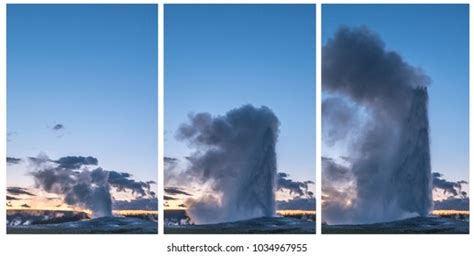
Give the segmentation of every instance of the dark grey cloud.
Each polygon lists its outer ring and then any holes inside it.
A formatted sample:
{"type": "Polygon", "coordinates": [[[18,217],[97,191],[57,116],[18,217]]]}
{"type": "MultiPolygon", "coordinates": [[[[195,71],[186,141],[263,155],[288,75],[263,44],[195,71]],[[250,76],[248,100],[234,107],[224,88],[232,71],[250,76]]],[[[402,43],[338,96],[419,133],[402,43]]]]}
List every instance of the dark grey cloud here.
{"type": "Polygon", "coordinates": [[[434,207],[432,207],[436,210],[462,210],[469,211],[469,197],[463,198],[448,197],[447,199],[434,201],[434,207]]]}
{"type": "Polygon", "coordinates": [[[148,196],[152,193],[151,189],[151,185],[156,183],[153,181],[144,182],[142,181],[137,181],[131,178],[131,174],[124,172],[108,171],[109,175],[108,179],[108,183],[119,191],[124,191],[128,190],[140,196],[148,196]]]}
{"type": "Polygon", "coordinates": [[[20,158],[11,157],[7,157],[6,160],[7,164],[18,164],[22,162],[22,159],[20,158]]]}
{"type": "Polygon", "coordinates": [[[27,188],[17,187],[7,187],[7,193],[11,195],[21,195],[34,196],[36,195],[30,192],[29,192],[27,188]]]}
{"type": "Polygon", "coordinates": [[[169,195],[164,195],[164,200],[171,200],[169,201],[178,200],[174,197],[168,196],[169,195]]]}
{"type": "Polygon", "coordinates": [[[299,196],[303,196],[307,195],[308,191],[308,185],[310,184],[314,184],[314,182],[310,181],[305,181],[303,182],[299,181],[295,181],[289,178],[289,174],[283,172],[279,172],[277,175],[277,189],[280,190],[284,190],[284,189],[288,190],[291,194],[295,194],[299,196]]]}
{"type": "Polygon", "coordinates": [[[276,206],[278,210],[307,210],[309,211],[316,210],[316,202],[315,198],[293,198],[295,199],[285,200],[280,200],[276,201],[276,206]]]}
{"type": "Polygon", "coordinates": [[[65,129],[64,125],[62,124],[58,124],[54,125],[52,129],[55,131],[57,131],[65,129]]]}
{"type": "Polygon", "coordinates": [[[7,201],[11,201],[20,200],[19,198],[13,196],[7,195],[6,198],[7,201]]]}
{"type": "Polygon", "coordinates": [[[65,156],[67,157],[62,157],[57,160],[53,161],[54,162],[58,164],[59,164],[58,168],[73,169],[78,169],[82,167],[84,165],[98,165],[98,161],[97,158],[89,156],[85,157],[81,156],[65,156]]]}
{"type": "Polygon", "coordinates": [[[462,186],[463,184],[467,184],[467,182],[463,180],[459,181],[449,181],[445,179],[444,179],[442,174],[437,172],[433,172],[432,175],[432,180],[433,188],[442,190],[446,195],[455,196],[459,196],[462,191],[462,186]]]}
{"type": "Polygon", "coordinates": [[[175,187],[165,187],[164,189],[165,193],[166,193],[170,195],[180,195],[191,196],[193,195],[187,192],[181,188],[175,187]]]}
{"type": "Polygon", "coordinates": [[[26,204],[22,204],[21,207],[24,208],[31,208],[31,206],[25,203],[26,204]]]}
{"type": "Polygon", "coordinates": [[[158,202],[156,198],[136,198],[138,199],[126,200],[117,200],[113,201],[113,209],[116,210],[158,210],[158,202]]]}
{"type": "Polygon", "coordinates": [[[167,157],[165,155],[164,159],[164,163],[166,164],[175,163],[179,160],[177,158],[167,157]]]}
{"type": "Polygon", "coordinates": [[[85,157],[83,156],[68,156],[62,157],[56,160],[52,160],[46,154],[41,154],[35,157],[28,157],[29,162],[33,165],[43,165],[51,163],[57,164],[56,168],[60,168],[70,170],[80,169],[82,167],[88,165],[93,165],[95,166],[99,164],[97,158],[90,156],[85,157]]]}

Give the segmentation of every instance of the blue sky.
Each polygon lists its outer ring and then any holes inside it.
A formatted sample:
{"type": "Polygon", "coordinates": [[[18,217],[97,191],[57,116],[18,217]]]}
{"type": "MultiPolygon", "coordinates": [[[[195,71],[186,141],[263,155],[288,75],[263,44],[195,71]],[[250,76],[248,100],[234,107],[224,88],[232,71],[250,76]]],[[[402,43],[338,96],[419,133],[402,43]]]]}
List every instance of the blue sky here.
{"type": "Polygon", "coordinates": [[[190,153],[185,143],[176,141],[175,133],[180,124],[187,121],[188,113],[208,112],[214,115],[223,115],[228,111],[246,104],[257,106],[265,105],[273,110],[281,122],[279,141],[277,145],[278,170],[289,173],[294,180],[314,180],[315,166],[315,26],[315,7],[311,5],[165,5],[165,156],[182,158],[190,153]]]}
{"type": "Polygon", "coordinates": [[[410,64],[421,67],[432,79],[432,83],[429,88],[429,114],[431,130],[431,156],[432,170],[445,174],[446,178],[454,180],[468,180],[469,170],[469,77],[469,5],[323,5],[322,41],[324,45],[341,25],[352,26],[365,25],[380,35],[388,49],[396,51],[410,64]]]}
{"type": "MultiPolygon", "coordinates": [[[[99,165],[105,169],[130,172],[136,180],[156,180],[157,171],[157,5],[8,5],[7,30],[8,78],[8,156],[23,158],[45,153],[52,159],[72,155],[93,156],[99,158],[99,165]],[[52,127],[57,124],[65,125],[63,130],[53,131],[52,127]]],[[[26,175],[25,165],[10,165],[8,175],[8,185],[28,186],[32,184],[32,177],[26,175]]]]}

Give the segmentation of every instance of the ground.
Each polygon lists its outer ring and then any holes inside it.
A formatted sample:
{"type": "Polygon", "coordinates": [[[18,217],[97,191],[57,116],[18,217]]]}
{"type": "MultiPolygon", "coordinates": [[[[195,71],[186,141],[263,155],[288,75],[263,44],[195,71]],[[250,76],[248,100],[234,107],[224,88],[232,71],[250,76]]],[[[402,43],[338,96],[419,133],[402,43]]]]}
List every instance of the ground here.
{"type": "Polygon", "coordinates": [[[157,234],[157,223],[153,221],[127,217],[103,217],[94,219],[69,222],[54,224],[24,225],[26,226],[7,226],[7,234],[157,234]]]}
{"type": "Polygon", "coordinates": [[[234,222],[202,225],[187,225],[165,226],[165,234],[315,234],[315,222],[313,221],[282,217],[262,217],[253,219],[234,222]]]}
{"type": "Polygon", "coordinates": [[[351,225],[322,225],[322,234],[469,234],[469,222],[467,221],[459,220],[451,218],[435,217],[416,217],[407,219],[382,223],[369,224],[351,225]]]}

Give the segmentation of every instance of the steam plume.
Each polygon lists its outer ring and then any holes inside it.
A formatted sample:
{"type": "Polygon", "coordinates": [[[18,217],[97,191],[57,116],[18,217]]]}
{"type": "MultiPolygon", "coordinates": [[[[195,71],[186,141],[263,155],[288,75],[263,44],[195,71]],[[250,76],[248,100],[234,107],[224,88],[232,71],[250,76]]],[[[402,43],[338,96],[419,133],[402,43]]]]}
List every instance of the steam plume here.
{"type": "Polygon", "coordinates": [[[183,124],[177,133],[177,138],[188,142],[189,145],[197,150],[188,158],[190,165],[186,171],[187,175],[193,177],[204,186],[208,186],[209,190],[200,197],[186,200],[188,214],[195,223],[213,223],[233,221],[264,216],[272,216],[275,211],[276,155],[275,148],[278,135],[279,120],[269,108],[265,107],[256,108],[250,105],[246,105],[230,111],[226,115],[213,117],[207,113],[201,113],[189,116],[189,123],[183,124]]]}
{"type": "Polygon", "coordinates": [[[349,28],[343,27],[337,31],[334,37],[327,42],[323,49],[323,90],[330,95],[323,104],[323,134],[324,142],[328,147],[343,140],[346,144],[350,160],[338,162],[331,159],[323,159],[323,192],[325,199],[323,206],[323,219],[331,223],[363,223],[394,220],[413,215],[428,215],[432,204],[428,114],[427,109],[428,98],[427,89],[430,80],[421,70],[406,63],[398,53],[386,50],[384,44],[377,34],[370,31],[365,27],[349,28]],[[360,129],[348,131],[348,124],[360,124],[360,129]],[[329,172],[338,170],[338,176],[329,172]],[[345,191],[337,188],[344,187],[345,191]]]}
{"type": "Polygon", "coordinates": [[[91,169],[88,168],[98,164],[98,160],[93,157],[70,156],[61,158],[57,160],[52,160],[43,154],[38,157],[30,157],[29,159],[33,169],[31,173],[35,181],[36,187],[40,188],[47,192],[62,195],[64,202],[69,205],[91,210],[94,217],[112,216],[112,203],[111,188],[121,191],[128,190],[142,198],[147,197],[155,198],[155,194],[150,189],[151,182],[142,182],[131,179],[131,175],[127,173],[105,170],[99,167],[91,169]]]}

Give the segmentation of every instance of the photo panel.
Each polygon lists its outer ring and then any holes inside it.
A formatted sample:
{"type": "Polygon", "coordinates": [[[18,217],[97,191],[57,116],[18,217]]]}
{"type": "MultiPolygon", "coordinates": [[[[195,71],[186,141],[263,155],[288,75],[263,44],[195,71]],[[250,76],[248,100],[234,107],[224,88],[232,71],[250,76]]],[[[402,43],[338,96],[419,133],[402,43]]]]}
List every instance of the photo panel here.
{"type": "Polygon", "coordinates": [[[293,233],[314,234],[316,225],[315,168],[315,4],[165,4],[164,9],[164,60],[165,64],[164,89],[164,147],[164,226],[165,234],[243,234],[256,233],[289,234],[293,233]]]}
{"type": "Polygon", "coordinates": [[[416,4],[382,4],[378,5],[360,4],[347,5],[323,4],[322,9],[322,213],[322,233],[328,234],[469,234],[469,4],[446,5],[416,4]]]}
{"type": "Polygon", "coordinates": [[[158,222],[157,177],[157,5],[78,4],[7,4],[7,184],[7,234],[79,234],[140,233],[156,234],[158,222]]]}

